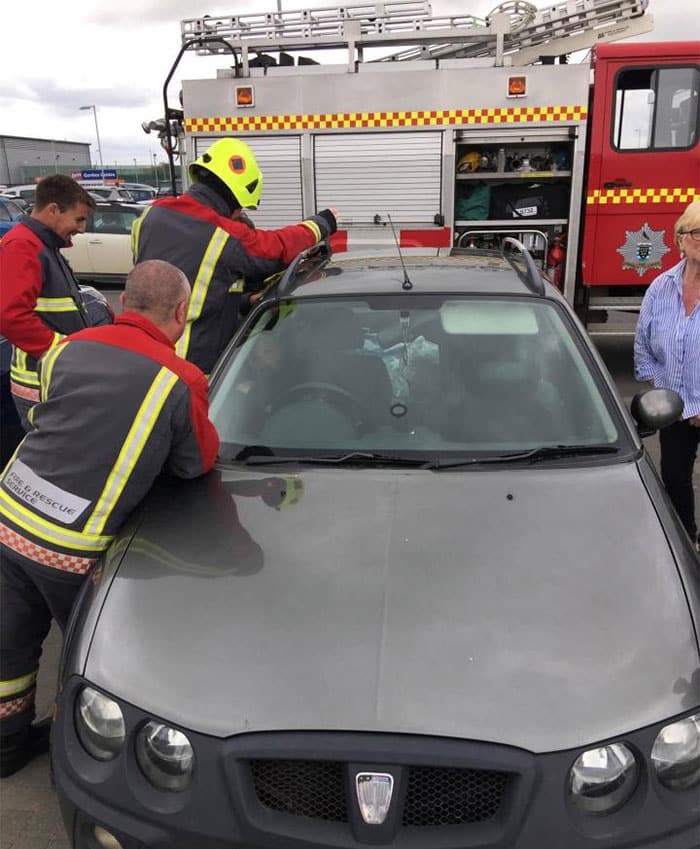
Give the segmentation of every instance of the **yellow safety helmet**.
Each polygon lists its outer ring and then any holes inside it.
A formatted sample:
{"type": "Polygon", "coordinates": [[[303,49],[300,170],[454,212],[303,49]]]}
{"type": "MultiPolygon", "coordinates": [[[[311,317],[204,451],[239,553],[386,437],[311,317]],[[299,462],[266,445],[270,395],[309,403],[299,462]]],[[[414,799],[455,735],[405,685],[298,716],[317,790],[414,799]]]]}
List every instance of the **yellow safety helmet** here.
{"type": "Polygon", "coordinates": [[[190,177],[196,180],[196,166],[204,168],[220,179],[231,192],[243,209],[257,209],[261,196],[263,184],[263,177],[252,150],[245,142],[234,138],[221,138],[213,144],[189,166],[190,177]]]}
{"type": "Polygon", "coordinates": [[[481,157],[479,153],[475,151],[469,151],[462,155],[457,164],[457,173],[471,173],[479,169],[481,162],[481,157]]]}

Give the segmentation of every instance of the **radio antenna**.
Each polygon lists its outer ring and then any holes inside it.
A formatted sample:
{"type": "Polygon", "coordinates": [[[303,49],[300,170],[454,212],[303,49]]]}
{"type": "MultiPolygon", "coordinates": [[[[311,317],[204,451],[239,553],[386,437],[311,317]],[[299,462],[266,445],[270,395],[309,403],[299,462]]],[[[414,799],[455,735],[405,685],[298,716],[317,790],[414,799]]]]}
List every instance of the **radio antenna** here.
{"type": "Polygon", "coordinates": [[[387,217],[391,227],[392,232],[399,256],[403,270],[404,276],[402,287],[405,290],[409,290],[413,288],[413,285],[409,278],[395,230],[391,217],[388,213],[387,217]]]}

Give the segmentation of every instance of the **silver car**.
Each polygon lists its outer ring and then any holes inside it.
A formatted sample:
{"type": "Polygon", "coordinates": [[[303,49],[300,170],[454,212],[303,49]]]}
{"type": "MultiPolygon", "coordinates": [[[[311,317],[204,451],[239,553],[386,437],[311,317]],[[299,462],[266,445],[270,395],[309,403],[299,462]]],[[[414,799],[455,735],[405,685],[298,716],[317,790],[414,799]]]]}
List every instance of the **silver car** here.
{"type": "Polygon", "coordinates": [[[312,255],[301,259],[250,314],[212,376],[211,408],[222,442],[218,467],[198,482],[160,481],[89,580],[68,636],[52,745],[52,767],[66,826],[76,849],[164,847],[171,849],[354,849],[369,845],[411,849],[589,849],[696,849],[700,831],[700,573],[694,549],[670,506],[640,437],[680,416],[679,396],[661,389],[640,393],[626,411],[601,360],[565,300],[517,253],[510,257],[411,258],[324,264],[312,255]]]}

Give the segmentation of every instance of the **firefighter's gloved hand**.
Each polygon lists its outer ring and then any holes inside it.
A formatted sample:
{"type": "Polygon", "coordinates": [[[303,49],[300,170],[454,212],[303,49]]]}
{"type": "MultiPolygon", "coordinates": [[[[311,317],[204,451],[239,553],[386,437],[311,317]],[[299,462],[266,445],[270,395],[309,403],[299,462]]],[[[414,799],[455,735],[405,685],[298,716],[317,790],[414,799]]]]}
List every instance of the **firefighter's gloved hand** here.
{"type": "Polygon", "coordinates": [[[330,234],[334,234],[337,230],[338,212],[337,208],[330,208],[319,211],[318,215],[324,219],[328,225],[330,234]]]}

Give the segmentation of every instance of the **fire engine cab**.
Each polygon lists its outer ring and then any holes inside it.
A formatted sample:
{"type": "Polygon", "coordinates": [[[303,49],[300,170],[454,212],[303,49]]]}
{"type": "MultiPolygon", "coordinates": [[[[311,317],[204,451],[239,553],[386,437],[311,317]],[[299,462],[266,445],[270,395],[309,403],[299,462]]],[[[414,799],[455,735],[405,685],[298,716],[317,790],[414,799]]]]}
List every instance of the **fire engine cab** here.
{"type": "Polygon", "coordinates": [[[459,247],[495,247],[508,234],[521,240],[586,321],[611,309],[635,309],[647,284],[662,270],[678,261],[672,226],[687,204],[700,196],[699,110],[700,42],[619,44],[615,42],[653,29],[646,0],[567,0],[541,10],[521,0],[503,3],[483,21],[468,15],[433,18],[429,3],[399,0],[374,4],[189,19],[181,22],[182,47],[164,87],[165,114],[162,136],[172,163],[179,154],[185,186],[188,165],[222,134],[240,136],[251,146],[266,178],[262,204],[254,215],[257,226],[272,227],[295,222],[323,207],[340,209],[339,231],[333,238],[333,251],[386,251],[394,245],[393,227],[402,249],[443,252],[459,247]],[[167,87],[185,50],[227,58],[215,79],[184,80],[181,110],[169,108],[167,87]],[[587,62],[567,64],[569,54],[590,49],[587,62]]]}

